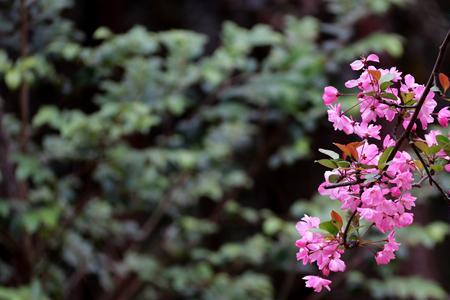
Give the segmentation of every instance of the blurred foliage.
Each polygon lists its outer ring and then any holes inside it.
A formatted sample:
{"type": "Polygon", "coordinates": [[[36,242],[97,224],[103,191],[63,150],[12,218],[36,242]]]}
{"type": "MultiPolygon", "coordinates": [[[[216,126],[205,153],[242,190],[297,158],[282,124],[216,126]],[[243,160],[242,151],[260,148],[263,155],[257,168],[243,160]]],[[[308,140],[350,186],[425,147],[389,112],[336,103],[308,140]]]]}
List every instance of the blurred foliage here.
{"type": "MultiPolygon", "coordinates": [[[[1,240],[0,299],[38,299],[276,299],[280,273],[295,277],[301,287],[300,274],[309,270],[295,263],[295,221],[305,213],[323,215],[334,202],[318,197],[293,203],[290,215],[276,213],[257,204],[245,204],[243,192],[252,189],[255,170],[262,167],[275,169],[309,158],[317,124],[324,114],[320,92],[337,64],[373,50],[395,56],[402,54],[402,40],[397,35],[378,32],[351,43],[351,23],[370,14],[385,12],[392,5],[407,1],[327,1],[329,10],[336,16],[336,22],[325,24],[312,17],[301,18],[286,17],[282,30],[277,31],[266,25],[243,28],[227,21],[223,26],[220,47],[210,54],[203,53],[207,37],[194,32],[177,30],[155,33],[138,26],[123,34],[115,34],[105,27],[94,32],[95,46],[84,47],[82,36],[62,14],[71,1],[46,1],[29,2],[31,31],[28,55],[20,55],[20,1],[2,1],[0,12],[0,28],[9,34],[0,41],[0,69],[7,92],[2,93],[4,107],[11,107],[23,86],[31,86],[32,91],[48,90],[52,96],[39,104],[32,121],[32,139],[27,144],[28,151],[21,151],[18,143],[21,125],[14,113],[2,114],[2,147],[9,150],[11,163],[15,166],[15,179],[2,174],[2,183],[8,185],[15,182],[25,190],[25,195],[11,192],[4,195],[0,203],[1,240]],[[359,13],[349,22],[348,12],[355,10],[359,13]],[[332,34],[324,43],[320,39],[322,33],[332,34]],[[361,10],[362,2],[371,3],[361,10]]],[[[417,278],[392,277],[386,280],[349,281],[375,297],[442,298],[445,292],[434,283],[417,278]],[[416,286],[418,291],[402,288],[396,286],[416,286]]],[[[449,232],[449,225],[437,222],[423,227],[416,225],[403,233],[406,243],[433,246],[449,232]]]]}

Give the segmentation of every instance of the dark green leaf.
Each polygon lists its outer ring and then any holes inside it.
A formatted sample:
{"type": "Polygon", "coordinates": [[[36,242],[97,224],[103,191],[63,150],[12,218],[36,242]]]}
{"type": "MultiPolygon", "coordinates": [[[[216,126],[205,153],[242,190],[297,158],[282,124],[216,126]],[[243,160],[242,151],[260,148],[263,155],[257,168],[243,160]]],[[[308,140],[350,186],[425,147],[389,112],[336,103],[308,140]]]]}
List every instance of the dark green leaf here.
{"type": "Polygon", "coordinates": [[[393,146],[386,148],[382,155],[381,156],[378,162],[378,169],[382,170],[383,169],[385,168],[386,164],[386,163],[394,148],[393,146]]]}
{"type": "Polygon", "coordinates": [[[337,168],[337,164],[333,161],[329,159],[319,159],[321,160],[316,160],[315,162],[320,164],[328,168],[334,169],[337,168]]]}
{"type": "Polygon", "coordinates": [[[334,225],[332,221],[328,221],[320,223],[319,228],[328,232],[333,235],[335,235],[339,232],[338,228],[334,225]]]}

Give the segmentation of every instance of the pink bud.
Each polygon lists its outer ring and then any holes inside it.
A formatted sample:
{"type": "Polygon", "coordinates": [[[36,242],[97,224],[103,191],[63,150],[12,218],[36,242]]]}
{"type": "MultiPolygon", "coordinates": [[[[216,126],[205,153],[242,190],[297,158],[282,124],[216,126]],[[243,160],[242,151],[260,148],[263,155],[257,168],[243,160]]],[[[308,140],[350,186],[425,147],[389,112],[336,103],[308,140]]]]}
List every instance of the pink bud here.
{"type": "Polygon", "coordinates": [[[325,105],[329,105],[333,103],[338,99],[339,93],[337,89],[335,87],[331,86],[328,86],[324,88],[324,92],[322,98],[325,104],[325,105]]]}

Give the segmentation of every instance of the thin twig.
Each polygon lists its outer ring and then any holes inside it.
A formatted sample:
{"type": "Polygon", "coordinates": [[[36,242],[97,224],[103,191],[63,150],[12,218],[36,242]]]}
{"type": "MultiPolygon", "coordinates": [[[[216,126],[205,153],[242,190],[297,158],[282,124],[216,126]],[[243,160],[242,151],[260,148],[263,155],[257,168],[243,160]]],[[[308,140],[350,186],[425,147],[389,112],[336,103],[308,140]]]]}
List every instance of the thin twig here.
{"type": "Polygon", "coordinates": [[[363,182],[363,180],[359,179],[357,180],[356,180],[348,182],[344,182],[333,184],[328,185],[324,186],[324,189],[331,189],[339,187],[351,186],[359,184],[363,182]]]}
{"type": "Polygon", "coordinates": [[[427,175],[431,186],[432,185],[434,184],[443,196],[448,200],[450,200],[450,198],[449,196],[438,183],[433,177],[418,149],[414,144],[411,144],[412,148],[416,155],[419,159],[422,164],[427,175]]]}
{"type": "Polygon", "coordinates": [[[407,127],[399,139],[396,143],[393,149],[386,162],[386,164],[382,171],[386,170],[388,166],[387,162],[391,161],[399,150],[403,143],[407,138],[410,134],[417,119],[420,111],[433,84],[435,76],[439,71],[442,64],[443,60],[448,44],[450,40],[450,29],[446,35],[446,36],[439,49],[438,55],[424,90],[417,104],[417,108],[415,109],[413,114],[407,127]]]}
{"type": "MultiPolygon", "coordinates": [[[[22,152],[26,152],[29,136],[29,88],[28,84],[24,81],[21,86],[20,91],[20,104],[21,126],[21,138],[20,143],[22,152]]],[[[26,0],[20,0],[20,16],[21,20],[20,35],[21,59],[29,55],[29,24],[27,2],[26,0]]]]}

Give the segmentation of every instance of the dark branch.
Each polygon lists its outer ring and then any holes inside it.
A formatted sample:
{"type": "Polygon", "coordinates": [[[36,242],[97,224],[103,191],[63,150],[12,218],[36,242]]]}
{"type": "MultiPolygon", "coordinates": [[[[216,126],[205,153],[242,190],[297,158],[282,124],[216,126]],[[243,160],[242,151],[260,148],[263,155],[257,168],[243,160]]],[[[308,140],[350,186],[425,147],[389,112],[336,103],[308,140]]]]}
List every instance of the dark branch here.
{"type": "MultiPolygon", "coordinates": [[[[450,40],[450,29],[447,33],[445,38],[439,49],[438,55],[424,90],[417,104],[417,108],[415,109],[410,121],[407,127],[399,139],[396,143],[393,150],[387,160],[387,162],[391,161],[399,150],[403,143],[407,138],[410,134],[415,123],[418,117],[420,111],[433,84],[435,76],[440,70],[447,47],[450,40]]],[[[387,170],[386,169],[388,165],[387,163],[383,170],[387,170]]]]}
{"type": "Polygon", "coordinates": [[[348,182],[344,182],[333,184],[329,184],[331,185],[324,186],[324,189],[331,189],[340,187],[351,186],[359,184],[363,182],[363,180],[359,180],[361,179],[357,180],[356,180],[348,182]]]}
{"type": "Polygon", "coordinates": [[[431,173],[426,163],[420,153],[418,149],[415,145],[411,143],[412,148],[416,155],[419,159],[423,166],[429,180],[431,186],[432,185],[434,184],[443,196],[448,200],[450,200],[450,198],[449,196],[438,183],[439,182],[436,182],[431,173]]]}

